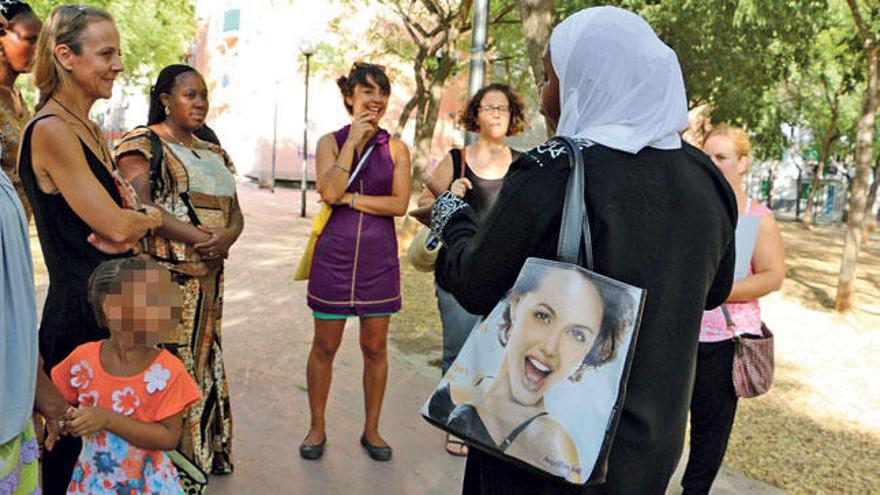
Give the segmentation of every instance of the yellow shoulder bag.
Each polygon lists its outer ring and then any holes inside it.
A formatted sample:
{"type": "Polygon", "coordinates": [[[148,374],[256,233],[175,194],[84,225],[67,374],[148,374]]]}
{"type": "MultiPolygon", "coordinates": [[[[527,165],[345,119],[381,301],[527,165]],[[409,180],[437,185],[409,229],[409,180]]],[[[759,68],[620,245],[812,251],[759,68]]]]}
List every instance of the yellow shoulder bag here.
{"type": "MultiPolygon", "coordinates": [[[[314,256],[314,251],[317,241],[330,219],[333,209],[329,204],[323,203],[321,209],[313,222],[305,250],[297,266],[294,278],[295,281],[307,280],[310,274],[310,270],[314,256]]],[[[355,168],[348,181],[346,189],[351,185],[361,170],[366,160],[372,151],[374,146],[370,146],[364,154],[355,168]]]]}

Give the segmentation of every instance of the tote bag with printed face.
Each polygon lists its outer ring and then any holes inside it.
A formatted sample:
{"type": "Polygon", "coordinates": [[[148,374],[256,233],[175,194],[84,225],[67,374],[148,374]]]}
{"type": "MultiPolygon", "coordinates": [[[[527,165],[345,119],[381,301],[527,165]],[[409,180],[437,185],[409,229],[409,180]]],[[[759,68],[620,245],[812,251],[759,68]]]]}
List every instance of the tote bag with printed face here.
{"type": "Polygon", "coordinates": [[[593,272],[588,222],[583,199],[583,166],[580,150],[568,139],[573,161],[562,225],[557,261],[528,258],[508,295],[499,302],[491,313],[475,326],[453,364],[420,411],[430,423],[465,440],[469,445],[531,470],[575,484],[596,484],[604,481],[606,464],[625,396],[627,380],[645,295],[643,290],[593,272]]]}

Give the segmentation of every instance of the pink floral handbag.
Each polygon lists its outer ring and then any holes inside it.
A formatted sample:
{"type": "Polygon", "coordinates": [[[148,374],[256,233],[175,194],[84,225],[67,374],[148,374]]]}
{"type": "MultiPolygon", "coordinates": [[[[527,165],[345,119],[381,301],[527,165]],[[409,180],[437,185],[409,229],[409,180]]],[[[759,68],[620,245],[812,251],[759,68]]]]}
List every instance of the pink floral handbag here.
{"type": "Polygon", "coordinates": [[[732,375],[735,392],[738,397],[745,398],[755,397],[766,393],[772,385],[774,369],[774,342],[772,333],[762,321],[761,328],[762,336],[756,336],[748,334],[739,335],[733,330],[735,325],[725,304],[721,308],[726,320],[728,329],[734,334],[733,340],[735,348],[732,370],[732,375]]]}

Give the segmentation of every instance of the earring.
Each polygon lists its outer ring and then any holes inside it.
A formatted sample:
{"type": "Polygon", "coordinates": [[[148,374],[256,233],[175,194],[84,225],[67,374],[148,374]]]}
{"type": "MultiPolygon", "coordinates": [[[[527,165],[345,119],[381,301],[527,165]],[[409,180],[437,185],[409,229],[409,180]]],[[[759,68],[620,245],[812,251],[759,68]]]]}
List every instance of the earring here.
{"type": "Polygon", "coordinates": [[[509,325],[499,325],[498,333],[497,338],[502,347],[506,347],[509,341],[509,325]]]}
{"type": "Polygon", "coordinates": [[[166,116],[170,114],[170,110],[168,106],[166,106],[165,105],[164,110],[166,116]]]}

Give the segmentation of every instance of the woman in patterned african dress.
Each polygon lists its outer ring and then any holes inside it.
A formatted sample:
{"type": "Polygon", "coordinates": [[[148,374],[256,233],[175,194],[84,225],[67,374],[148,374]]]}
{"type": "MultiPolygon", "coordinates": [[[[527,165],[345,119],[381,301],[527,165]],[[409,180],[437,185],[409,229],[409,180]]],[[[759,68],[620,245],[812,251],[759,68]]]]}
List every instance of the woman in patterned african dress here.
{"type": "Polygon", "coordinates": [[[152,257],[172,270],[183,291],[184,302],[182,323],[175,335],[164,347],[177,355],[183,362],[200,389],[203,397],[193,405],[185,419],[184,430],[179,448],[181,453],[206,473],[225,474],[233,472],[232,426],[228,387],[222,356],[221,326],[224,258],[243,230],[243,218],[237,201],[233,163],[221,147],[195,137],[193,133],[204,125],[209,106],[207,88],[201,75],[192,67],[176,64],[163,69],[151,91],[148,126],[136,128],[123,137],[115,151],[120,169],[146,203],[153,204],[163,210],[163,225],[148,241],[148,250],[152,257]]]}

